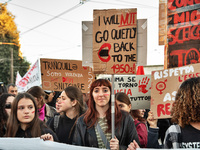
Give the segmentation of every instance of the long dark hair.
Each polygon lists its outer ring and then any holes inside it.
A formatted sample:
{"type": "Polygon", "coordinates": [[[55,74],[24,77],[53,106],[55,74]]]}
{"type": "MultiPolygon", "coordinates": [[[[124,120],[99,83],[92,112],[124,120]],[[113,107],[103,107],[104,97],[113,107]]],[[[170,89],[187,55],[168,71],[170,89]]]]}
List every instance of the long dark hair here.
{"type": "MultiPolygon", "coordinates": [[[[109,88],[111,94],[112,89],[111,88],[111,84],[108,80],[104,79],[100,79],[96,80],[91,84],[90,91],[89,99],[88,104],[88,108],[84,116],[84,121],[87,125],[89,129],[90,128],[96,124],[98,118],[97,117],[98,113],[96,109],[95,102],[92,94],[95,87],[100,86],[105,86],[109,88]]],[[[120,110],[115,101],[115,125],[119,125],[120,121],[121,121],[122,115],[120,110]]],[[[112,130],[111,129],[111,96],[110,94],[110,99],[109,104],[110,106],[106,113],[107,124],[108,126],[108,131],[112,130]]]]}
{"type": "Polygon", "coordinates": [[[35,109],[35,116],[33,120],[31,121],[27,127],[31,129],[31,137],[40,137],[41,135],[41,128],[40,126],[41,122],[38,117],[38,110],[37,105],[33,96],[28,93],[19,93],[15,98],[12,104],[11,112],[10,116],[8,120],[7,127],[6,137],[15,137],[19,127],[20,127],[20,123],[17,117],[18,104],[21,99],[23,98],[31,100],[33,102],[35,109]]]}
{"type": "MultiPolygon", "coordinates": [[[[83,103],[83,96],[81,90],[74,86],[70,86],[66,88],[65,87],[64,91],[70,100],[72,101],[76,100],[77,102],[75,106],[75,108],[78,113],[76,117],[77,117],[77,118],[85,112],[85,109],[83,103]]],[[[74,129],[77,120],[76,120],[70,131],[68,139],[69,138],[70,138],[74,129]]]]}
{"type": "Polygon", "coordinates": [[[83,102],[83,96],[81,90],[74,86],[70,86],[64,89],[64,90],[66,94],[69,98],[71,101],[77,100],[77,104],[75,106],[76,111],[78,112],[78,116],[84,113],[85,112],[85,108],[83,102]]]}
{"type": "Polygon", "coordinates": [[[6,125],[8,119],[8,115],[5,109],[5,105],[8,97],[13,96],[14,98],[14,95],[6,93],[5,93],[1,95],[0,98],[0,137],[3,137],[5,133],[4,134],[4,129],[6,125]]]}

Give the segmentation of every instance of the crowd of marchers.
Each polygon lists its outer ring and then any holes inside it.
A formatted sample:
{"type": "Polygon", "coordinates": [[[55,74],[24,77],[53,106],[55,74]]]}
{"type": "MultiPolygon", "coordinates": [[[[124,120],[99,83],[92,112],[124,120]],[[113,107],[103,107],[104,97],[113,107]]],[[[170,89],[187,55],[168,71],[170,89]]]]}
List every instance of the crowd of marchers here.
{"type": "Polygon", "coordinates": [[[81,90],[74,86],[70,86],[61,91],[48,91],[43,89],[39,86],[33,86],[25,92],[19,93],[16,85],[10,83],[6,88],[2,83],[0,87],[0,137],[9,137],[28,138],[39,137],[45,141],[47,140],[74,145],[101,148],[115,150],[134,150],[138,148],[153,148],[157,149],[166,148],[200,148],[200,77],[196,77],[185,80],[180,86],[177,92],[171,111],[171,118],[167,119],[155,119],[152,111],[143,109],[132,110],[131,102],[128,96],[122,92],[115,93],[115,128],[114,133],[112,133],[111,102],[111,94],[112,89],[110,81],[103,79],[97,79],[91,84],[89,93],[82,93],[81,90]]]}

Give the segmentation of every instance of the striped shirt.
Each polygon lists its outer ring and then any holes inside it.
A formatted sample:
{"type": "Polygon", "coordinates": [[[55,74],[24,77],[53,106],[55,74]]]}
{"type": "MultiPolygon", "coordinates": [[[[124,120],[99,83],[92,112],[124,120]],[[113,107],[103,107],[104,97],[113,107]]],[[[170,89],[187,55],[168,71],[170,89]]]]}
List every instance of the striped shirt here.
{"type": "MultiPolygon", "coordinates": [[[[104,118],[98,118],[98,122],[107,139],[108,143],[110,141],[111,137],[111,133],[109,132],[106,133],[106,131],[108,128],[107,124],[107,120],[105,116],[104,118]]],[[[95,125],[95,130],[97,137],[98,144],[98,148],[104,148],[105,150],[106,147],[102,140],[100,135],[95,125]]]]}

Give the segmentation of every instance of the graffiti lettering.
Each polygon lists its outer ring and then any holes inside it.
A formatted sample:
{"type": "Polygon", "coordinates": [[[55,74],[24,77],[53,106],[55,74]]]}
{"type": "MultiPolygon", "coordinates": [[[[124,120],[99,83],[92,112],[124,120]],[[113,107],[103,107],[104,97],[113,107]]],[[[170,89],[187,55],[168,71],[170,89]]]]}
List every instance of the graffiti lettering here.
{"type": "Polygon", "coordinates": [[[62,82],[71,83],[73,83],[73,78],[63,77],[62,78],[62,82]]]}
{"type": "Polygon", "coordinates": [[[122,39],[126,39],[130,38],[131,39],[135,38],[136,34],[136,30],[138,29],[134,28],[126,28],[124,29],[117,30],[115,29],[111,30],[111,38],[115,40],[116,39],[117,40],[122,39]]]}
{"type": "Polygon", "coordinates": [[[118,89],[113,91],[115,92],[113,93],[123,92],[127,94],[128,96],[132,96],[132,92],[131,89],[119,89],[121,90],[118,89]]]}
{"type": "Polygon", "coordinates": [[[174,76],[182,75],[183,73],[187,73],[185,74],[192,72],[194,72],[194,67],[192,66],[185,66],[183,67],[172,69],[174,68],[172,68],[168,70],[160,71],[155,71],[154,74],[154,80],[160,79],[163,78],[167,78],[169,75],[169,77],[174,76]]]}
{"type": "Polygon", "coordinates": [[[136,62],[136,54],[132,54],[130,55],[124,55],[126,60],[126,62],[128,62],[133,61],[131,62],[136,62]]]}
{"type": "Polygon", "coordinates": [[[174,32],[174,30],[175,30],[175,32],[174,36],[173,34],[168,35],[170,36],[169,43],[167,44],[172,45],[174,45],[176,43],[182,43],[186,41],[195,40],[199,40],[200,38],[200,26],[198,25],[194,25],[196,26],[182,27],[177,29],[171,29],[170,28],[171,33],[174,32]]]}
{"type": "Polygon", "coordinates": [[[122,13],[121,15],[121,19],[119,27],[126,26],[136,25],[135,24],[136,14],[138,13],[135,12],[133,13],[126,13],[125,18],[122,13]]]}
{"type": "Polygon", "coordinates": [[[171,103],[167,103],[165,104],[161,104],[157,105],[157,114],[159,118],[161,115],[161,114],[164,115],[170,115],[170,109],[171,103]]]}
{"type": "Polygon", "coordinates": [[[197,77],[199,77],[200,75],[200,71],[199,73],[193,74],[183,75],[178,77],[178,81],[181,82],[182,82],[190,78],[197,77]]]}
{"type": "Polygon", "coordinates": [[[200,62],[200,53],[197,49],[193,48],[192,48],[188,50],[181,50],[183,49],[179,50],[176,50],[171,52],[170,55],[171,56],[178,56],[178,60],[181,60],[179,61],[178,62],[178,67],[180,67],[184,65],[188,65],[188,64],[200,62]]]}
{"type": "Polygon", "coordinates": [[[114,74],[115,73],[133,73],[134,75],[135,71],[134,73],[135,68],[135,64],[134,63],[132,67],[128,64],[120,64],[122,65],[118,64],[115,64],[110,68],[113,69],[114,74]]]}
{"type": "Polygon", "coordinates": [[[68,70],[71,71],[79,69],[78,68],[77,64],[73,64],[64,62],[54,61],[48,62],[50,61],[42,61],[43,65],[44,63],[45,70],[53,70],[51,69],[58,70],[68,70]]]}
{"type": "Polygon", "coordinates": [[[118,83],[119,87],[120,88],[125,87],[123,88],[132,87],[137,87],[139,85],[136,83],[118,83]]]}
{"type": "Polygon", "coordinates": [[[103,41],[107,41],[109,36],[109,34],[108,30],[105,30],[103,33],[103,35],[101,31],[96,32],[95,36],[95,40],[97,43],[101,43],[103,41]]]}
{"type": "Polygon", "coordinates": [[[81,90],[85,90],[85,86],[84,83],[79,83],[75,84],[69,83],[62,83],[54,82],[54,87],[55,85],[54,90],[57,91],[61,91],[65,89],[66,87],[70,86],[74,86],[80,89],[81,90]]]}
{"type": "Polygon", "coordinates": [[[139,101],[143,100],[147,100],[150,101],[151,97],[152,96],[140,96],[136,97],[130,97],[131,102],[132,101],[135,100],[133,101],[138,101],[139,99],[139,101]]]}
{"type": "Polygon", "coordinates": [[[133,44],[133,42],[126,43],[122,42],[121,44],[117,43],[114,43],[114,52],[127,51],[131,51],[136,49],[133,47],[134,42],[133,44]]]}
{"type": "Polygon", "coordinates": [[[168,9],[173,10],[177,9],[178,8],[187,6],[196,4],[200,3],[199,0],[168,0],[169,5],[168,9]]]}
{"type": "Polygon", "coordinates": [[[47,76],[52,76],[52,77],[56,76],[60,76],[63,75],[59,72],[50,72],[48,69],[47,74],[47,76]]]}

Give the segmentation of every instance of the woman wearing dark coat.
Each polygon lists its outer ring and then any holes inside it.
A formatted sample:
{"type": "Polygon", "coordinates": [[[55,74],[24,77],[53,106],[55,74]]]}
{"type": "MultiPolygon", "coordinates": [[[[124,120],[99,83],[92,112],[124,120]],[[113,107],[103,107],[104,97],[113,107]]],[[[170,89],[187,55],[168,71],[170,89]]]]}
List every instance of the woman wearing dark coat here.
{"type": "Polygon", "coordinates": [[[81,146],[95,147],[100,148],[105,148],[113,150],[116,149],[124,150],[127,149],[128,145],[134,140],[139,143],[139,141],[136,129],[132,118],[129,114],[125,112],[121,112],[116,103],[115,101],[115,138],[111,138],[111,85],[109,81],[104,79],[98,79],[91,84],[90,91],[90,96],[88,104],[88,108],[86,112],[83,116],[78,119],[75,131],[73,140],[73,144],[81,146]],[[101,135],[101,131],[99,130],[100,129],[103,131],[104,139],[101,135]]]}

